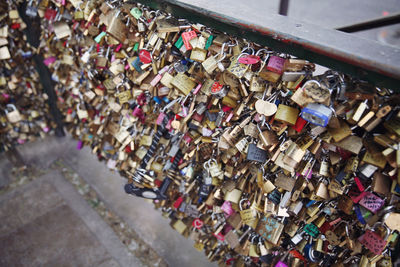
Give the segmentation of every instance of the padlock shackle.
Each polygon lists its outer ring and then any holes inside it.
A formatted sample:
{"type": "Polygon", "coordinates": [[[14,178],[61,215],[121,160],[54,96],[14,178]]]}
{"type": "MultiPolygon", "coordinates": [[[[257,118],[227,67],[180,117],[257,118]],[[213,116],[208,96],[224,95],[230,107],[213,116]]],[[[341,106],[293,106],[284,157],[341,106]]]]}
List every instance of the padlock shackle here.
{"type": "Polygon", "coordinates": [[[239,201],[239,206],[240,210],[244,210],[243,209],[242,205],[244,201],[247,201],[249,206],[251,204],[248,199],[249,198],[244,198],[239,201]]]}
{"type": "Polygon", "coordinates": [[[390,235],[392,231],[392,230],[387,227],[384,222],[379,221],[375,223],[372,227],[373,231],[374,230],[378,227],[380,226],[384,228],[385,228],[386,232],[385,237],[382,239],[386,240],[390,235]]]}
{"type": "Polygon", "coordinates": [[[6,108],[4,111],[5,111],[7,115],[8,111],[9,113],[8,108],[12,107],[10,108],[14,109],[11,111],[13,111],[17,110],[16,106],[13,104],[8,104],[7,103],[6,108]]]}

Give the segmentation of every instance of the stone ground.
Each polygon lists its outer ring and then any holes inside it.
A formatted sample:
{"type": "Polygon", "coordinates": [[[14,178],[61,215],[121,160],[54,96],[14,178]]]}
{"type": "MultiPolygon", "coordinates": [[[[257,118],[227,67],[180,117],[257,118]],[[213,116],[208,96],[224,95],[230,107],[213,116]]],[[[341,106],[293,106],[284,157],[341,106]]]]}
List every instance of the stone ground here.
{"type": "Polygon", "coordinates": [[[193,241],[183,237],[169,226],[169,220],[163,217],[160,211],[154,209],[153,204],[146,200],[133,197],[124,193],[125,178],[109,170],[104,163],[98,161],[87,147],[79,151],[75,149],[76,141],[68,136],[64,138],[49,137],[17,148],[28,168],[15,168],[3,152],[0,157],[0,266],[179,266],[216,266],[216,263],[210,263],[204,254],[193,248],[193,241]]]}

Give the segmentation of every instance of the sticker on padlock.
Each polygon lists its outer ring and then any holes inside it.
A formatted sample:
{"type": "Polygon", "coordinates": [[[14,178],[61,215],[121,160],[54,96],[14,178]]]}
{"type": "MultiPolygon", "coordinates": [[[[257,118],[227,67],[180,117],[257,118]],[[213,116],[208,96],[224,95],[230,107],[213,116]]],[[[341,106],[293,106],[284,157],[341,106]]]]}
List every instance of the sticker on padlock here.
{"type": "Polygon", "coordinates": [[[320,232],[319,231],[318,227],[313,224],[314,223],[308,223],[310,224],[306,224],[304,228],[304,232],[305,232],[311,236],[315,238],[319,235],[320,232]]]}

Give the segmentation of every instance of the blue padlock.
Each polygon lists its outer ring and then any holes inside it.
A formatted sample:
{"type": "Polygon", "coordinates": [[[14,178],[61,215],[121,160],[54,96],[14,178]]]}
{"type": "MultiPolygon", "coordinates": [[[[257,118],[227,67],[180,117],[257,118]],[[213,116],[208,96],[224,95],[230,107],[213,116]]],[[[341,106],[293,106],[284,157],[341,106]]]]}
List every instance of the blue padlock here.
{"type": "Polygon", "coordinates": [[[163,101],[167,104],[171,101],[165,96],[162,98],[162,102],[163,101]]]}
{"type": "Polygon", "coordinates": [[[302,109],[300,116],[305,120],[313,124],[324,127],[327,125],[333,113],[333,111],[328,107],[322,104],[316,103],[311,103],[302,109]]]}
{"type": "Polygon", "coordinates": [[[157,104],[161,104],[162,101],[161,100],[158,96],[154,96],[153,99],[157,104]]]}
{"type": "Polygon", "coordinates": [[[140,59],[138,56],[131,64],[136,70],[137,71],[140,73],[144,72],[143,71],[141,68],[141,67],[143,64],[140,60],[140,59]]]}

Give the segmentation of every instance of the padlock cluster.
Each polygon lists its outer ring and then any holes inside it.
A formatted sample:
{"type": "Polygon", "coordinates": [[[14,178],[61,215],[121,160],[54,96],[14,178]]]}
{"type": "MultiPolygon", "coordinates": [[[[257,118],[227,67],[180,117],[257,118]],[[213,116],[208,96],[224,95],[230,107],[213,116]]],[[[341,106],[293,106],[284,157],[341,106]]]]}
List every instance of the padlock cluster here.
{"type": "Polygon", "coordinates": [[[47,103],[47,96],[44,92],[40,82],[38,73],[35,68],[33,57],[35,50],[28,43],[23,33],[27,26],[20,17],[15,3],[5,1],[0,4],[0,114],[0,152],[9,150],[18,145],[41,138],[52,132],[53,127],[49,110],[47,103]]]}
{"type": "Polygon", "coordinates": [[[382,266],[390,260],[390,253],[397,243],[398,229],[399,169],[400,163],[399,140],[400,134],[399,95],[389,89],[377,87],[331,70],[318,74],[320,67],[309,62],[206,27],[135,3],[118,1],[75,1],[40,1],[37,14],[42,18],[42,37],[41,50],[57,84],[59,107],[63,112],[68,130],[78,140],[77,149],[86,145],[109,167],[127,178],[126,193],[154,200],[155,206],[171,219],[171,226],[183,235],[195,240],[195,249],[203,251],[211,261],[217,261],[221,265],[244,265],[301,266],[305,264],[327,266],[342,266],[353,263],[382,266]]]}

